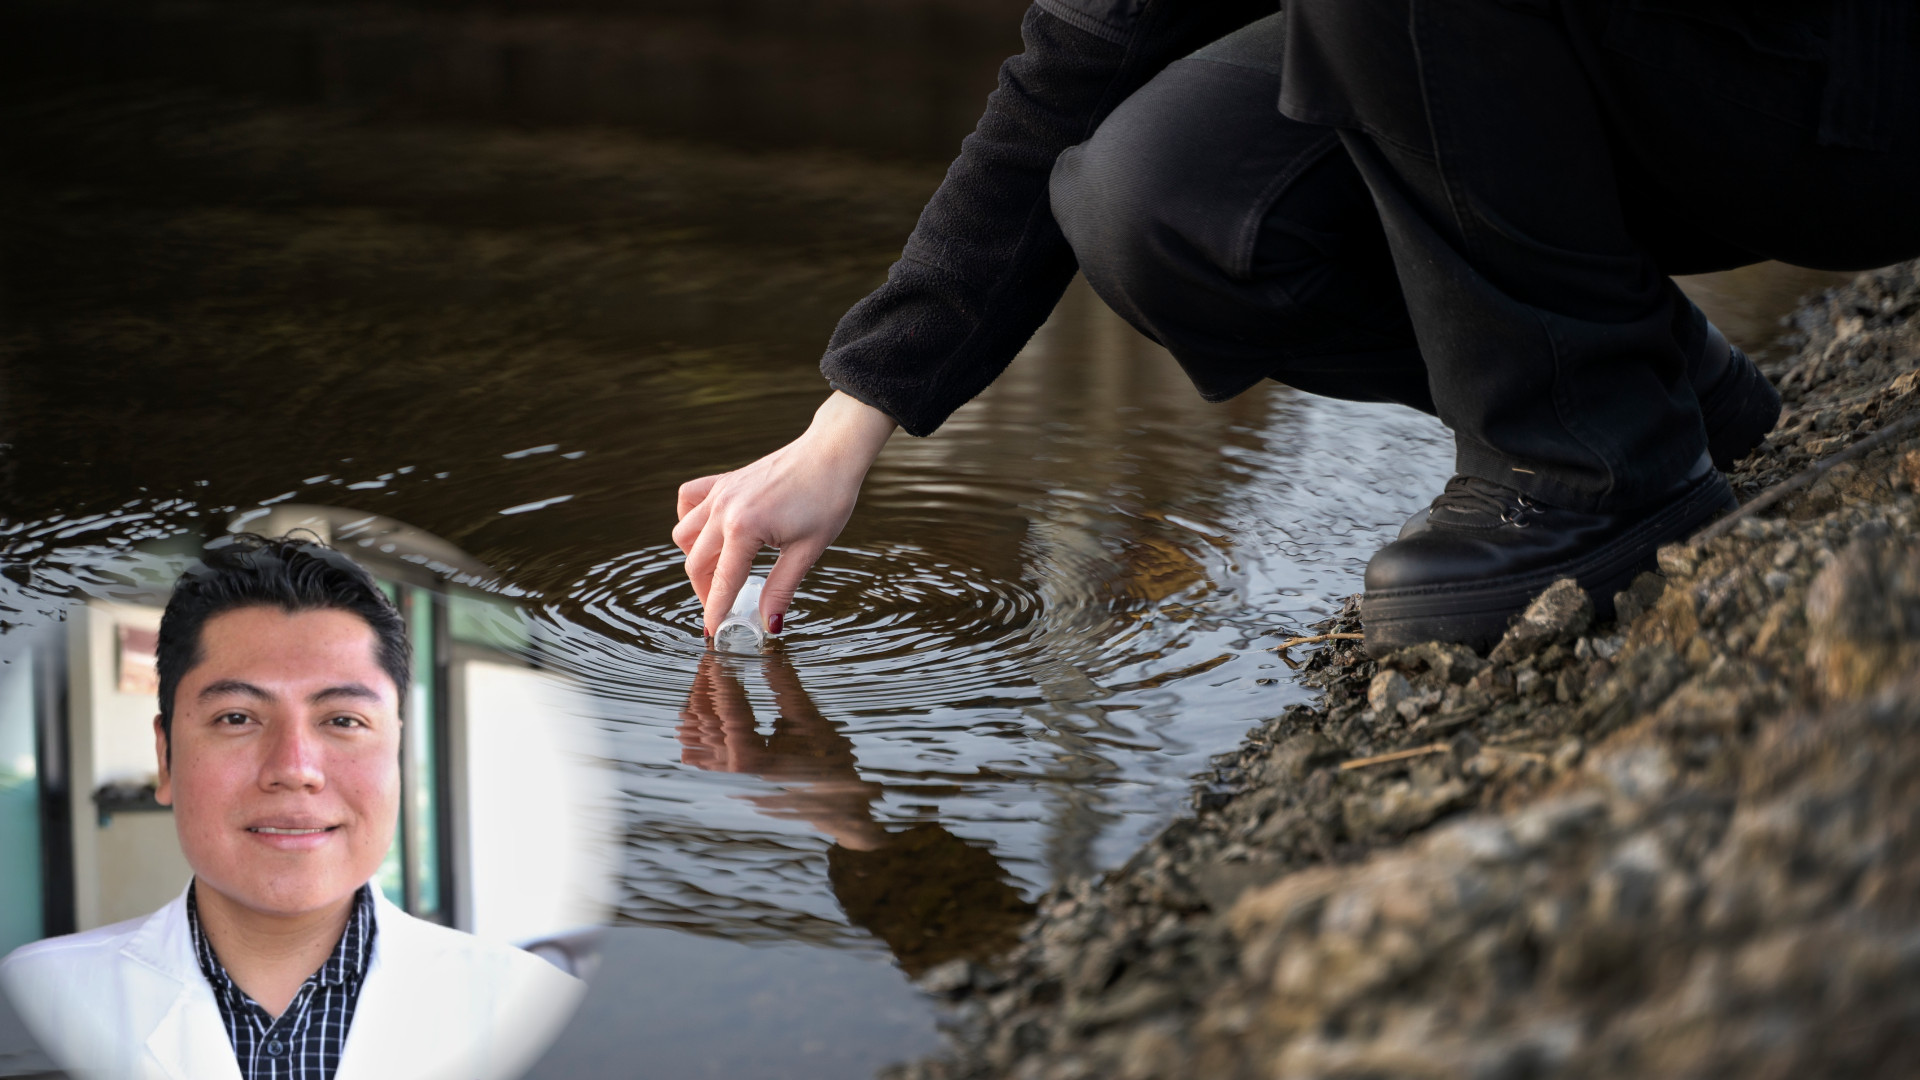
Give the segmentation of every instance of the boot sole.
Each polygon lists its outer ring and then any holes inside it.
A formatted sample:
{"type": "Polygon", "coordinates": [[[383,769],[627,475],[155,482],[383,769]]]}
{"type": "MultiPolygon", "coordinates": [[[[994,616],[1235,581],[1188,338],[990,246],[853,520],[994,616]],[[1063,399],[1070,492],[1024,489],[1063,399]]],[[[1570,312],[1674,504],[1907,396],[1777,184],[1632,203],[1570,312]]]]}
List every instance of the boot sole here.
{"type": "Polygon", "coordinates": [[[1556,580],[1573,577],[1593,600],[1597,620],[1613,617],[1613,595],[1627,587],[1638,573],[1653,567],[1659,547],[1684,539],[1717,515],[1738,505],[1723,475],[1712,470],[1689,489],[1614,540],[1586,555],[1521,575],[1476,582],[1454,583],[1364,593],[1360,609],[1366,651],[1375,658],[1424,641],[1459,642],[1484,653],[1504,635],[1513,617],[1556,580]]]}

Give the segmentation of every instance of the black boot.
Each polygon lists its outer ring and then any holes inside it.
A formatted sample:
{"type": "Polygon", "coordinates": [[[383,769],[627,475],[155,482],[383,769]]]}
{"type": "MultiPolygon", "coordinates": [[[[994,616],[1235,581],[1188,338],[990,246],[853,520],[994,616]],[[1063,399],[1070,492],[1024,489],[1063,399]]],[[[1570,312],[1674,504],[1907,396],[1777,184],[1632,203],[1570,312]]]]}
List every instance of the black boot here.
{"type": "MultiPolygon", "coordinates": [[[[1780,395],[1742,350],[1731,344],[1717,328],[1708,323],[1706,344],[1689,368],[1689,379],[1701,405],[1711,461],[1716,469],[1727,470],[1753,450],[1777,424],[1782,405],[1780,395]]],[[[1407,539],[1426,527],[1431,507],[1422,507],[1404,522],[1396,539],[1407,539]]]]}
{"type": "Polygon", "coordinates": [[[1704,455],[1693,472],[1652,506],[1626,513],[1586,513],[1545,506],[1512,489],[1472,476],[1455,476],[1432,504],[1425,527],[1384,547],[1368,562],[1361,613],[1367,651],[1376,656],[1428,640],[1463,643],[1482,652],[1500,639],[1513,616],[1556,580],[1573,577],[1592,596],[1598,618],[1612,618],[1613,596],[1652,564],[1659,546],[1681,540],[1736,503],[1727,482],[1704,455]]]}
{"type": "Polygon", "coordinates": [[[1717,328],[1708,323],[1707,342],[1700,355],[1689,368],[1688,377],[1700,406],[1707,434],[1709,454],[1715,467],[1726,471],[1755,448],[1774,427],[1781,413],[1781,399],[1776,389],[1741,350],[1731,344],[1717,328]]]}

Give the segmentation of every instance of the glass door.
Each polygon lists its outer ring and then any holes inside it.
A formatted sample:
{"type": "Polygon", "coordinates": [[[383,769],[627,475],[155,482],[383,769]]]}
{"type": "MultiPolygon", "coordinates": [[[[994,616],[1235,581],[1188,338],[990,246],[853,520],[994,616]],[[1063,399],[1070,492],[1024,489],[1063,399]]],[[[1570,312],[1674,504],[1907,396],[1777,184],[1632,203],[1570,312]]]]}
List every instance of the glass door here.
{"type": "Polygon", "coordinates": [[[404,724],[401,753],[402,803],[395,842],[375,880],[392,902],[418,917],[451,924],[446,883],[446,749],[443,639],[446,631],[446,606],[441,595],[426,587],[381,583],[405,618],[413,650],[412,686],[402,708],[404,724]]]}
{"type": "Polygon", "coordinates": [[[13,649],[0,653],[0,955],[46,935],[45,884],[39,737],[40,725],[40,689],[34,649],[13,649]]]}

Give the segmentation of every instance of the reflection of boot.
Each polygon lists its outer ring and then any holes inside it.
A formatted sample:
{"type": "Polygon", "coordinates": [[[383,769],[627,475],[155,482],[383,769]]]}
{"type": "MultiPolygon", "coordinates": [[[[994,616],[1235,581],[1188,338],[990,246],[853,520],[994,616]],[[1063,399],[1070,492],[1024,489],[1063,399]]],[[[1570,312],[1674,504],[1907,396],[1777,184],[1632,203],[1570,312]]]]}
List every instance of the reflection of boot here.
{"type": "Polygon", "coordinates": [[[922,823],[892,836],[887,846],[874,851],[855,851],[836,845],[828,851],[829,877],[835,895],[850,920],[884,940],[911,978],[945,961],[962,957],[983,957],[1010,948],[1034,910],[1007,882],[1005,873],[989,851],[971,845],[936,823],[922,823]]]}

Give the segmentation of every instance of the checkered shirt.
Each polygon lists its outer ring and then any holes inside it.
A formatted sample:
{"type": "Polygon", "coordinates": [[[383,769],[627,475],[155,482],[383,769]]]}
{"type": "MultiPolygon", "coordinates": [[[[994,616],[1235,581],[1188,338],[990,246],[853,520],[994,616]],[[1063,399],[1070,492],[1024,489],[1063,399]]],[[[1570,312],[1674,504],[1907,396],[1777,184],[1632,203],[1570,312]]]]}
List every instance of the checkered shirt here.
{"type": "Polygon", "coordinates": [[[370,885],[363,885],[355,894],[353,908],[340,940],[322,966],[306,979],[285,1011],[277,1019],[249,997],[228,975],[202,931],[194,895],[198,883],[187,899],[189,928],[201,971],[213,989],[243,1080],[333,1080],[371,955],[376,929],[370,885]]]}

